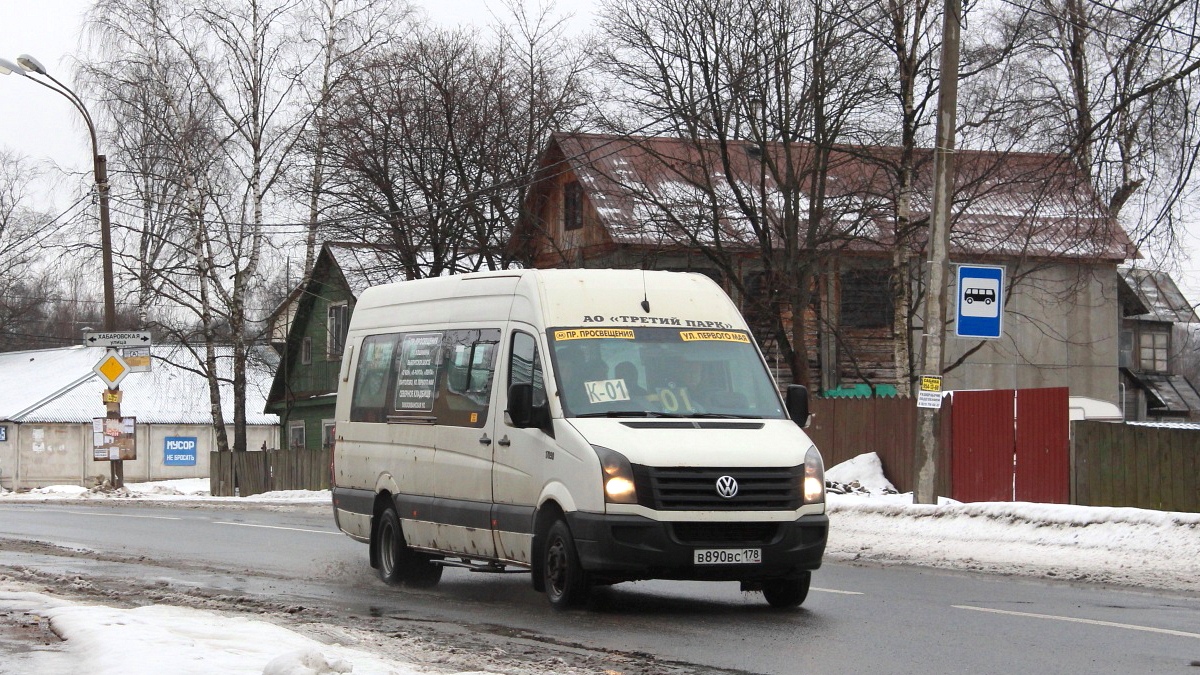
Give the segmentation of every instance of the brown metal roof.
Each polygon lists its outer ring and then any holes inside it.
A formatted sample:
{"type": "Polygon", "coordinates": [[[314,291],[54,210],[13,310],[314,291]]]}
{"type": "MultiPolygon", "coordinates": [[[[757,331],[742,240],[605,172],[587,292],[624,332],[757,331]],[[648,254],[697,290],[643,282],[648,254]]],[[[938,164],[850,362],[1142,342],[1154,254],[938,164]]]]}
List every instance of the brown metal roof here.
{"type": "MultiPolygon", "coordinates": [[[[728,141],[724,153],[718,140],[697,144],[677,138],[555,133],[541,168],[542,180],[570,170],[577,176],[601,224],[617,244],[663,245],[689,239],[699,243],[714,240],[714,223],[727,246],[736,242],[754,248],[753,230],[737,200],[766,201],[768,218],[779,218],[784,200],[769,172],[762,172],[760,146],[749,141],[728,141]]],[[[960,151],[956,153],[956,189],[952,230],[952,253],[967,256],[1098,259],[1118,262],[1138,255],[1121,226],[1105,214],[1088,185],[1060,155],[960,151]]],[[[829,221],[823,243],[865,252],[889,250],[895,240],[893,212],[897,196],[895,169],[900,148],[847,146],[832,151],[827,188],[829,221]]],[[[927,219],[931,204],[933,151],[917,150],[911,221],[921,226],[927,219]]],[[[777,166],[806,167],[812,146],[772,144],[765,149],[777,166]]],[[[912,235],[912,246],[921,248],[926,227],[912,235]]],[[[807,203],[796,204],[803,219],[807,213],[807,203]]]]}

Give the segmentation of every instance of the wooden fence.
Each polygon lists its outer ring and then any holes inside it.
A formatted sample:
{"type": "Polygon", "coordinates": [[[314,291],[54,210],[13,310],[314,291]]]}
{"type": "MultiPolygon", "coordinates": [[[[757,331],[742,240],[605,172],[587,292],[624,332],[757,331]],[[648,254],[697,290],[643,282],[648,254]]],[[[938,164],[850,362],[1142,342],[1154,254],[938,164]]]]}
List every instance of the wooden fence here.
{"type": "Polygon", "coordinates": [[[1186,512],[1200,512],[1200,431],[1087,421],[1073,423],[1073,503],[1081,505],[1127,507],[1186,512]]]}
{"type": "Polygon", "coordinates": [[[242,452],[210,452],[210,494],[214,496],[246,496],[281,490],[324,490],[329,488],[330,450],[267,450],[242,452]]]}
{"type": "MultiPolygon", "coordinates": [[[[821,452],[827,468],[862,454],[874,452],[879,455],[886,477],[901,492],[913,491],[915,483],[917,412],[913,398],[873,398],[869,399],[815,398],[810,401],[810,411],[814,414],[806,431],[821,452]]],[[[939,468],[935,483],[937,494],[950,495],[949,433],[950,401],[946,399],[942,411],[942,449],[937,462],[939,468]]]]}

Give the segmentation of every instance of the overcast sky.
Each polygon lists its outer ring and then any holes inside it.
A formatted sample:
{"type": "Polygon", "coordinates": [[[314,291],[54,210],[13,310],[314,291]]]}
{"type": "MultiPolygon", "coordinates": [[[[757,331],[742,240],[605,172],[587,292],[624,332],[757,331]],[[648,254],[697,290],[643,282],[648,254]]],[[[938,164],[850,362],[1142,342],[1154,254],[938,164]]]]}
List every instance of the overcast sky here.
{"type": "MultiPolygon", "coordinates": [[[[66,99],[30,82],[22,82],[17,75],[0,76],[0,146],[19,152],[33,159],[50,161],[72,170],[91,171],[90,140],[81,116],[70,105],[66,99]]],[[[93,0],[13,0],[5,3],[0,25],[0,58],[15,62],[20,54],[29,54],[37,58],[53,76],[73,87],[72,62],[79,49],[83,18],[93,0]]],[[[489,24],[492,20],[492,12],[504,16],[505,10],[501,0],[409,0],[423,8],[432,20],[452,25],[466,23],[489,24]]],[[[584,24],[590,20],[591,0],[558,0],[554,5],[561,11],[569,11],[576,16],[571,23],[584,24]]]]}
{"type": "MultiPolygon", "coordinates": [[[[18,75],[0,76],[0,147],[19,152],[37,161],[51,162],[73,171],[91,171],[90,141],[81,117],[65,99],[29,82],[21,82],[18,75]]],[[[72,85],[72,57],[78,50],[83,16],[92,0],[13,0],[6,2],[0,24],[0,57],[14,62],[18,55],[29,53],[39,59],[50,73],[72,85]]],[[[409,0],[424,8],[432,20],[452,25],[472,22],[483,25],[492,21],[492,12],[503,15],[505,11],[501,0],[409,0]]],[[[1169,270],[1191,303],[1200,303],[1200,255],[1193,254],[1194,260],[1183,262],[1180,270],[1169,270]]],[[[572,13],[574,26],[585,26],[591,21],[595,0],[557,0],[555,6],[561,11],[572,13]]],[[[1182,243],[1187,251],[1200,252],[1200,221],[1182,243]]],[[[57,194],[51,205],[62,208],[68,204],[68,197],[57,194]]]]}

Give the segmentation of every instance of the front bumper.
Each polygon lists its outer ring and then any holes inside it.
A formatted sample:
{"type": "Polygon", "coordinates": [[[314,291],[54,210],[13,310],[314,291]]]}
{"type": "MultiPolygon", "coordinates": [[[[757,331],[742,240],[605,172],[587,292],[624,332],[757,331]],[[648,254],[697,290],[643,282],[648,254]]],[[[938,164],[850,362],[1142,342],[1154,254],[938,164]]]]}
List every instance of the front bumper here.
{"type": "Polygon", "coordinates": [[[756,581],[800,576],[804,572],[819,568],[827,540],[829,520],[827,515],[807,515],[790,522],[770,523],[663,522],[635,515],[611,515],[575,512],[568,515],[568,521],[582,565],[596,580],[617,582],[644,579],[664,579],[730,581],[756,581]],[[763,562],[751,564],[696,565],[693,558],[695,549],[739,549],[760,548],[763,562]]]}

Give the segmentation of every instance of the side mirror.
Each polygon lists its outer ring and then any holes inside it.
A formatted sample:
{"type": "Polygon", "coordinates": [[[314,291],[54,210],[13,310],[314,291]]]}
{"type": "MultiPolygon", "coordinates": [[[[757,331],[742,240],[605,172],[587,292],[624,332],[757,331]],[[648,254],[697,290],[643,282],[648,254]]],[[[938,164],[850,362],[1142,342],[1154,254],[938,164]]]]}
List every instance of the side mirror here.
{"type": "Polygon", "coordinates": [[[518,383],[510,386],[508,393],[508,408],[505,412],[511,424],[518,428],[537,428],[554,437],[548,405],[544,402],[540,405],[534,405],[534,386],[530,383],[518,383]]]}
{"type": "Polygon", "coordinates": [[[529,383],[519,383],[510,385],[508,393],[508,408],[506,412],[513,425],[519,428],[527,428],[533,425],[533,386],[529,383]]]}
{"type": "Polygon", "coordinates": [[[809,397],[807,388],[802,385],[793,385],[787,387],[785,399],[785,404],[790,417],[796,424],[803,428],[807,427],[810,415],[809,410],[809,397]]]}

